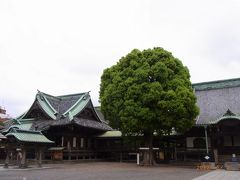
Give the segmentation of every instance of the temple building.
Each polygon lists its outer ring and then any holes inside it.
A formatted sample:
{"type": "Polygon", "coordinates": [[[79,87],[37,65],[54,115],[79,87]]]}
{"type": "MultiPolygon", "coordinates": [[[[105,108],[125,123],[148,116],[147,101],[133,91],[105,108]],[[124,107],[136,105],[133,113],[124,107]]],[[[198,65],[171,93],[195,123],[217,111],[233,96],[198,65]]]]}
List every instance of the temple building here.
{"type": "MultiPolygon", "coordinates": [[[[133,141],[125,141],[120,131],[112,129],[104,119],[99,109],[94,107],[90,97],[89,92],[83,93],[60,96],[54,96],[38,91],[35,99],[30,109],[17,118],[5,122],[5,128],[1,131],[6,145],[7,155],[6,164],[10,163],[9,152],[14,153],[18,149],[24,150],[26,158],[35,159],[40,165],[41,159],[48,160],[59,160],[102,159],[118,160],[136,158],[136,154],[143,145],[141,143],[141,137],[130,137],[133,141]]],[[[174,132],[170,135],[162,137],[155,136],[153,144],[156,149],[155,156],[157,162],[176,161],[202,161],[207,154],[212,162],[222,163],[231,159],[232,153],[240,158],[240,78],[236,79],[232,79],[192,84],[197,98],[197,103],[200,109],[200,113],[196,120],[195,126],[185,133],[181,134],[174,132]]],[[[26,161],[22,160],[22,166],[25,166],[26,161]]]]}
{"type": "MultiPolygon", "coordinates": [[[[108,131],[112,131],[112,128],[103,120],[99,116],[95,110],[88,92],[84,93],[74,94],[62,96],[54,96],[38,91],[35,99],[28,111],[27,111],[19,117],[5,122],[5,129],[1,132],[9,139],[6,147],[11,146],[10,152],[17,148],[26,149],[26,158],[36,158],[36,151],[39,150],[35,148],[34,144],[42,144],[43,154],[43,159],[51,159],[58,160],[69,159],[67,160],[76,159],[84,159],[99,158],[96,156],[103,156],[105,154],[95,150],[97,146],[99,151],[102,144],[98,142],[110,135],[108,131]],[[26,145],[29,148],[25,148],[25,143],[26,145]],[[15,145],[19,143],[19,147],[15,145]]],[[[115,137],[112,133],[110,137],[115,137]]]]}
{"type": "Polygon", "coordinates": [[[200,113],[196,120],[196,125],[189,131],[183,136],[187,139],[181,142],[185,142],[183,146],[179,149],[178,153],[180,157],[186,160],[199,160],[207,154],[217,163],[221,163],[226,161],[230,161],[233,153],[238,156],[236,157],[240,157],[240,78],[235,79],[231,79],[200,83],[193,84],[193,88],[194,88],[197,99],[197,103],[200,109],[200,113]]]}

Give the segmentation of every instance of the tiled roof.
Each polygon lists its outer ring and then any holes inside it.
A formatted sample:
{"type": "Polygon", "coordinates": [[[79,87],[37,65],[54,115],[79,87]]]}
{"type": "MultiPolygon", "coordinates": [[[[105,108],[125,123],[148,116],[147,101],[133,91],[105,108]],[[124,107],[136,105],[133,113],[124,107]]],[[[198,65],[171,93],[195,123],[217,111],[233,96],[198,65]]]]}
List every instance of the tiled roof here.
{"type": "Polygon", "coordinates": [[[105,119],[105,118],[102,112],[101,111],[100,107],[94,107],[95,110],[98,116],[101,120],[101,121],[106,122],[107,122],[105,119]]]}
{"type": "Polygon", "coordinates": [[[202,83],[194,84],[193,85],[197,99],[197,103],[200,109],[200,113],[198,118],[197,119],[196,123],[197,125],[204,124],[213,124],[219,122],[218,120],[222,120],[221,119],[226,113],[229,110],[236,115],[236,117],[240,116],[240,78],[236,79],[234,79],[218,81],[202,83]]]}
{"type": "Polygon", "coordinates": [[[41,132],[37,131],[33,131],[21,130],[16,129],[12,131],[10,131],[7,135],[6,133],[6,137],[11,137],[11,136],[15,137],[18,141],[22,142],[35,143],[54,143],[54,142],[46,138],[41,132]]]}
{"type": "Polygon", "coordinates": [[[112,128],[105,123],[101,122],[99,122],[91,120],[79,118],[74,118],[74,122],[78,125],[82,126],[83,127],[87,127],[95,129],[103,130],[107,131],[108,130],[112,130],[112,128]]]}
{"type": "Polygon", "coordinates": [[[73,123],[79,126],[105,131],[112,130],[112,129],[106,122],[101,120],[98,115],[93,106],[91,100],[89,93],[83,93],[61,96],[54,96],[38,91],[36,98],[33,104],[27,112],[17,118],[12,120],[5,123],[5,129],[1,132],[8,133],[10,128],[14,127],[18,129],[37,131],[35,130],[41,131],[49,129],[52,126],[58,126],[65,125],[73,123]],[[82,112],[85,108],[89,109],[90,107],[92,113],[93,113],[90,119],[85,118],[81,118],[78,114],[82,112]],[[33,114],[30,113],[35,110],[45,113],[43,118],[39,117],[32,117],[33,114]]]}
{"type": "Polygon", "coordinates": [[[41,130],[45,130],[52,126],[60,126],[70,124],[75,124],[79,126],[89,128],[96,129],[104,131],[108,131],[113,129],[105,123],[92,120],[80,118],[75,117],[71,120],[67,117],[65,118],[63,118],[56,121],[51,120],[45,121],[40,121],[42,120],[35,121],[32,127],[32,130],[34,130],[34,127],[39,127],[36,129],[43,131],[41,130]]]}
{"type": "Polygon", "coordinates": [[[43,93],[42,93],[46,98],[47,100],[50,104],[59,114],[63,114],[68,110],[79,100],[83,97],[89,93],[82,93],[69,95],[61,96],[53,96],[43,93]]]}
{"type": "Polygon", "coordinates": [[[66,117],[67,113],[71,113],[73,116],[77,114],[83,110],[83,109],[87,104],[90,100],[90,96],[88,92],[85,93],[73,94],[62,96],[54,96],[38,91],[37,95],[36,93],[36,98],[33,104],[28,111],[21,116],[20,115],[19,119],[23,119],[28,118],[28,115],[32,108],[32,107],[36,106],[36,104],[40,105],[40,107],[48,117],[55,120],[60,117],[65,115],[66,117]]]}

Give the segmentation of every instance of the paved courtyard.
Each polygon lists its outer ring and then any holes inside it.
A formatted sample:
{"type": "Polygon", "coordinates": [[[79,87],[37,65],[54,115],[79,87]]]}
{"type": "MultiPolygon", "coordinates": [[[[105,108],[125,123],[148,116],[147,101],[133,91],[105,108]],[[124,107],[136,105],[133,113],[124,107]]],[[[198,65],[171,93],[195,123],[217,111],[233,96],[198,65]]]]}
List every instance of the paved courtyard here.
{"type": "Polygon", "coordinates": [[[202,176],[195,178],[193,179],[196,180],[240,180],[240,172],[238,171],[231,171],[219,170],[215,170],[217,171],[213,171],[206,174],[202,176]]]}
{"type": "Polygon", "coordinates": [[[115,163],[97,162],[92,163],[68,164],[47,164],[43,166],[46,168],[39,169],[35,168],[31,168],[22,170],[16,169],[7,169],[0,168],[0,180],[86,180],[147,180],[189,180],[198,177],[207,173],[209,171],[201,171],[196,169],[177,167],[168,167],[164,166],[152,167],[140,167],[135,164],[131,163],[115,163]]]}

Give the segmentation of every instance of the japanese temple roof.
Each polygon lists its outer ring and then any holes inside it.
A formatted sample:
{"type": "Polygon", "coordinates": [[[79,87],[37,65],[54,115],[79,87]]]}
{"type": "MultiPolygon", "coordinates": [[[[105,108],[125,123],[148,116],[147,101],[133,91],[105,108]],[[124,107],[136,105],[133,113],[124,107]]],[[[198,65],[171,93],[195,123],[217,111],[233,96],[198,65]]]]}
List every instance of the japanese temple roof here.
{"type": "Polygon", "coordinates": [[[202,125],[215,124],[223,120],[228,119],[238,119],[239,116],[240,118],[240,78],[236,78],[238,79],[231,79],[215,81],[202,83],[193,84],[193,85],[197,99],[197,103],[200,109],[200,113],[196,121],[196,125],[202,125]],[[228,116],[226,114],[229,109],[234,115],[228,116]]]}
{"type": "Polygon", "coordinates": [[[94,107],[95,110],[98,115],[98,116],[101,120],[103,122],[107,123],[107,121],[104,116],[102,112],[101,111],[100,106],[96,106],[98,107],[94,107]]]}
{"type": "Polygon", "coordinates": [[[34,130],[35,127],[40,130],[45,130],[52,126],[60,126],[70,124],[74,124],[78,125],[82,127],[84,127],[101,130],[108,131],[113,129],[107,125],[107,124],[103,122],[99,122],[91,120],[80,118],[75,117],[71,120],[67,117],[62,119],[56,121],[50,120],[36,120],[33,124],[31,128],[31,130],[34,130]]]}
{"type": "Polygon", "coordinates": [[[33,130],[31,131],[38,130],[46,130],[52,126],[58,126],[70,124],[75,124],[81,126],[99,130],[104,131],[113,130],[105,121],[101,119],[93,106],[89,93],[89,92],[59,96],[54,96],[38,91],[35,98],[34,102],[27,112],[26,112],[17,118],[5,122],[5,129],[1,131],[8,134],[10,128],[14,127],[21,130],[33,130]],[[85,108],[91,108],[94,117],[94,121],[93,119],[82,118],[78,116],[85,108]],[[30,114],[36,109],[41,113],[43,117],[36,117],[30,114]]]}
{"type": "Polygon", "coordinates": [[[11,130],[7,135],[6,133],[6,137],[11,137],[11,136],[15,137],[18,141],[22,142],[35,143],[54,143],[54,142],[45,137],[40,131],[31,131],[16,129],[12,128],[15,130],[11,130]]]}
{"type": "MultiPolygon", "coordinates": [[[[89,92],[81,93],[77,94],[73,94],[61,96],[54,96],[38,91],[37,95],[36,93],[36,98],[33,104],[37,102],[48,116],[52,119],[56,120],[58,115],[59,116],[66,116],[70,114],[73,116],[79,113],[87,104],[90,100],[90,97],[89,92]]],[[[21,119],[24,119],[28,114],[31,109],[31,107],[27,112],[20,116],[21,119]]]]}
{"type": "Polygon", "coordinates": [[[32,118],[30,119],[22,119],[21,121],[17,119],[13,119],[10,121],[12,121],[10,125],[9,123],[9,126],[5,125],[8,127],[3,130],[1,131],[4,133],[8,133],[11,128],[14,128],[24,130],[30,130],[32,126],[34,119],[32,118]]]}

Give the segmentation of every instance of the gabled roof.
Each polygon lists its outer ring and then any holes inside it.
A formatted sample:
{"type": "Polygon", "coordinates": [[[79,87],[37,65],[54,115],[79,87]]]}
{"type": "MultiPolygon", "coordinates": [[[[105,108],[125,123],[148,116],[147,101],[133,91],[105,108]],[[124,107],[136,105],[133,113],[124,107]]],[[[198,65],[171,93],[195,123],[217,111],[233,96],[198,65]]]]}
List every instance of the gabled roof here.
{"type": "Polygon", "coordinates": [[[24,115],[20,116],[20,119],[23,119],[27,117],[27,116],[31,111],[33,106],[37,103],[43,111],[44,112],[52,119],[55,120],[59,117],[64,116],[64,117],[68,115],[74,116],[80,112],[87,104],[90,100],[90,97],[89,92],[83,93],[66,95],[62,96],[53,96],[39,91],[36,95],[35,101],[31,107],[24,115]]]}
{"type": "Polygon", "coordinates": [[[215,81],[202,83],[193,84],[193,85],[197,99],[197,103],[200,109],[200,113],[198,118],[197,119],[196,123],[197,125],[206,124],[214,124],[222,120],[227,118],[227,116],[224,116],[228,110],[229,110],[236,115],[233,117],[240,117],[240,78],[235,78],[237,79],[231,79],[215,81]]]}
{"type": "Polygon", "coordinates": [[[11,119],[13,120],[5,122],[5,128],[2,132],[6,134],[13,127],[22,130],[41,130],[41,131],[49,129],[52,126],[59,126],[66,125],[72,123],[84,127],[86,127],[103,131],[112,130],[112,128],[104,121],[102,121],[94,108],[90,97],[89,92],[59,96],[54,96],[38,91],[35,98],[34,102],[28,111],[23,114],[16,119],[11,119]],[[89,118],[80,115],[80,113],[87,108],[86,112],[90,112],[89,118]],[[30,114],[37,110],[43,117],[32,117],[36,113],[30,114]]]}
{"type": "Polygon", "coordinates": [[[45,137],[40,131],[31,131],[16,129],[12,128],[10,132],[4,136],[8,137],[12,137],[11,136],[15,137],[18,141],[28,143],[54,143],[54,142],[45,137]]]}

